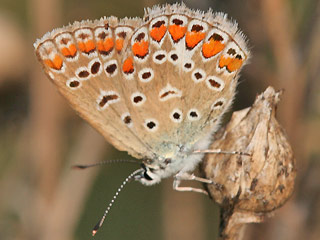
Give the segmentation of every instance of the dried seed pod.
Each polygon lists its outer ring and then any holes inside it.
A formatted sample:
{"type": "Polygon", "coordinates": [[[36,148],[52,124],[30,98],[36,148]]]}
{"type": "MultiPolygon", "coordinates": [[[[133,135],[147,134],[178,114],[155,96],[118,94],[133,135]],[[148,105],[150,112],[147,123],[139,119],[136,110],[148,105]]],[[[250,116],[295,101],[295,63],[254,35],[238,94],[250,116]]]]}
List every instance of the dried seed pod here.
{"type": "Polygon", "coordinates": [[[219,205],[226,206],[231,206],[235,210],[253,212],[258,213],[269,212],[283,205],[292,193],[296,174],[295,163],[292,150],[289,144],[285,133],[275,118],[275,111],[281,92],[277,92],[270,86],[266,91],[257,97],[252,107],[234,113],[227,127],[218,133],[214,142],[210,149],[235,150],[251,154],[251,156],[236,154],[208,154],[203,162],[202,169],[207,179],[213,180],[216,184],[208,185],[208,192],[219,205]]]}

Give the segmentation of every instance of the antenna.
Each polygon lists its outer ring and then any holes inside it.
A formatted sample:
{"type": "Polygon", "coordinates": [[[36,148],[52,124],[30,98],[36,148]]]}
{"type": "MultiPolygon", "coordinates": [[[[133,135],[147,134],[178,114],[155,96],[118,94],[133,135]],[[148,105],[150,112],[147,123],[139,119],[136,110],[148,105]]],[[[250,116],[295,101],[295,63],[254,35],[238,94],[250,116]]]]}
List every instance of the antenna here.
{"type": "Polygon", "coordinates": [[[140,169],[139,169],[130,174],[123,182],[118,189],[112,199],[104,213],[102,217],[99,221],[95,226],[92,231],[92,236],[96,236],[95,235],[100,227],[101,227],[105,219],[117,197],[126,184],[135,176],[144,171],[142,168],[140,169]]]}
{"type": "Polygon", "coordinates": [[[87,164],[81,165],[82,164],[77,165],[73,165],[72,168],[73,169],[84,169],[88,168],[102,165],[106,164],[115,163],[139,163],[140,165],[140,162],[134,160],[124,159],[116,159],[114,160],[109,160],[96,163],[91,164],[87,164]]]}

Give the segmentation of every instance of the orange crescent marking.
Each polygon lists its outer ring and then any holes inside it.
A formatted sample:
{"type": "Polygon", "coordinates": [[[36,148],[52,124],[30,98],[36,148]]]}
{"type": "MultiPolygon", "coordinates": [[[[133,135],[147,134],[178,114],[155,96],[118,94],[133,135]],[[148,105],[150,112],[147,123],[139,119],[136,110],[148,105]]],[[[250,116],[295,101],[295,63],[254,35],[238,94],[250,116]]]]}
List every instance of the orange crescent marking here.
{"type": "Polygon", "coordinates": [[[100,51],[104,51],[105,50],[104,47],[103,40],[99,40],[97,43],[97,49],[100,51]]]}
{"type": "Polygon", "coordinates": [[[143,40],[139,41],[141,42],[137,42],[133,44],[132,49],[133,52],[135,56],[138,56],[143,57],[148,53],[148,49],[149,43],[147,41],[143,40]]]}
{"type": "Polygon", "coordinates": [[[124,73],[132,73],[134,69],[133,65],[133,61],[132,57],[127,58],[125,61],[124,60],[123,67],[122,68],[124,73]]]}
{"type": "Polygon", "coordinates": [[[222,68],[225,66],[227,66],[232,60],[233,59],[229,57],[225,58],[224,56],[221,56],[219,63],[219,67],[222,68]]]}
{"type": "Polygon", "coordinates": [[[121,51],[123,47],[124,39],[120,38],[116,40],[116,49],[117,51],[121,51]]]}
{"type": "Polygon", "coordinates": [[[94,40],[88,40],[85,44],[85,48],[86,48],[85,52],[87,53],[95,49],[96,47],[93,41],[94,40]]]}
{"type": "Polygon", "coordinates": [[[187,32],[186,37],[186,42],[188,47],[190,48],[194,48],[200,41],[204,39],[205,35],[205,33],[201,32],[197,32],[193,31],[191,32],[187,32]]]}
{"type": "Polygon", "coordinates": [[[61,53],[66,57],[71,56],[71,52],[70,54],[69,48],[65,47],[61,49],[61,53]]]}
{"type": "Polygon", "coordinates": [[[204,57],[209,58],[215,55],[223,50],[225,46],[225,44],[223,44],[219,41],[216,41],[211,39],[210,42],[204,43],[202,47],[202,50],[204,57]]]}
{"type": "Polygon", "coordinates": [[[51,68],[55,69],[56,70],[60,70],[62,67],[63,62],[62,58],[58,55],[55,55],[54,59],[52,60],[48,59],[44,60],[44,63],[51,68]]]}
{"type": "Polygon", "coordinates": [[[66,57],[74,57],[77,51],[75,44],[70,44],[70,46],[69,47],[65,47],[61,49],[61,53],[66,57]]]}
{"type": "Polygon", "coordinates": [[[70,51],[71,56],[75,56],[77,51],[76,45],[74,44],[70,44],[69,49],[69,53],[70,51]]]}
{"type": "Polygon", "coordinates": [[[160,27],[156,28],[157,27],[153,28],[150,32],[150,35],[152,38],[153,39],[156,41],[160,42],[163,37],[165,34],[167,29],[165,25],[161,25],[160,27]]]}
{"type": "Polygon", "coordinates": [[[60,70],[62,67],[63,62],[62,58],[58,55],[55,55],[53,62],[53,63],[55,67],[55,69],[60,70]]]}
{"type": "Polygon", "coordinates": [[[232,72],[239,69],[241,67],[243,60],[241,59],[236,58],[232,60],[227,66],[228,71],[231,72],[232,72]]]}
{"type": "Polygon", "coordinates": [[[103,43],[105,51],[109,51],[114,47],[114,43],[112,39],[113,38],[109,38],[105,39],[104,43],[103,43]]]}
{"type": "Polygon", "coordinates": [[[180,39],[185,35],[187,28],[188,27],[185,27],[177,25],[170,25],[169,28],[169,32],[171,35],[174,41],[178,41],[180,39]]]}
{"type": "Polygon", "coordinates": [[[85,42],[80,41],[78,42],[78,46],[80,50],[80,51],[85,52],[86,51],[86,47],[84,43],[85,42]]]}
{"type": "Polygon", "coordinates": [[[54,66],[53,62],[49,59],[45,59],[44,62],[48,67],[53,68],[54,68],[54,66]]]}

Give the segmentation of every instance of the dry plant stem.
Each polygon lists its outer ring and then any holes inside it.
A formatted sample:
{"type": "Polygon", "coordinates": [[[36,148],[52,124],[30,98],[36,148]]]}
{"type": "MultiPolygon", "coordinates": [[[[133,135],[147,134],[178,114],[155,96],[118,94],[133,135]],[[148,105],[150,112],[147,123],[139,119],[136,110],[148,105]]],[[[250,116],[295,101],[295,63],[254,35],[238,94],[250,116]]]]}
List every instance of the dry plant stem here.
{"type": "Polygon", "coordinates": [[[220,216],[219,239],[222,240],[241,240],[245,239],[244,236],[246,225],[248,223],[258,223],[263,222],[265,217],[264,214],[258,213],[248,212],[237,210],[234,209],[234,206],[230,205],[231,206],[221,208],[220,211],[220,216]]]}
{"type": "MultiPolygon", "coordinates": [[[[33,201],[29,203],[28,210],[28,215],[25,228],[26,230],[27,239],[37,239],[41,230],[45,227],[47,214],[51,208],[51,201],[58,183],[61,167],[61,148],[60,141],[62,137],[62,127],[64,116],[60,102],[61,98],[46,78],[44,74],[40,73],[40,69],[37,64],[33,64],[30,86],[30,114],[29,139],[30,169],[35,177],[33,180],[36,184],[33,193],[33,201]]],[[[28,1],[30,11],[35,35],[42,34],[53,27],[59,22],[60,17],[60,1],[51,0],[45,1],[38,0],[28,1]]],[[[30,57],[34,55],[30,53],[30,57]]],[[[34,63],[31,59],[31,64],[34,63]]]]}
{"type": "MultiPolygon", "coordinates": [[[[279,114],[279,118],[283,123],[292,141],[300,141],[301,128],[299,129],[302,113],[303,115],[303,103],[305,98],[306,78],[306,74],[298,60],[299,54],[297,50],[299,49],[293,39],[293,23],[295,22],[291,14],[290,2],[286,0],[268,0],[266,1],[261,1],[262,15],[266,28],[268,36],[270,40],[277,66],[277,77],[272,84],[279,89],[284,88],[286,92],[286,96],[281,104],[281,105],[285,106],[279,114]]],[[[296,153],[300,145],[299,142],[292,142],[296,153]]]]}
{"type": "Polygon", "coordinates": [[[101,160],[103,156],[108,149],[108,146],[102,136],[87,125],[84,125],[79,134],[79,140],[75,145],[71,154],[70,159],[72,159],[71,163],[66,165],[58,186],[57,187],[55,196],[52,201],[50,213],[47,217],[46,222],[47,223],[42,233],[41,239],[46,240],[68,240],[73,238],[74,232],[78,222],[90,189],[100,168],[92,168],[85,171],[71,169],[70,165],[81,162],[89,162],[101,160]]]}
{"type": "Polygon", "coordinates": [[[288,142],[286,135],[284,131],[275,118],[276,107],[280,100],[281,92],[276,92],[272,87],[268,87],[265,92],[257,96],[254,104],[249,108],[234,112],[230,121],[227,126],[216,134],[215,139],[210,148],[215,149],[218,147],[225,149],[236,149],[242,152],[250,152],[251,156],[242,155],[210,154],[206,156],[202,168],[206,177],[217,184],[207,184],[208,191],[212,198],[221,206],[221,216],[220,239],[227,239],[238,240],[243,238],[244,224],[254,222],[261,222],[265,217],[284,204],[292,194],[296,174],[295,163],[292,150],[288,142]]]}

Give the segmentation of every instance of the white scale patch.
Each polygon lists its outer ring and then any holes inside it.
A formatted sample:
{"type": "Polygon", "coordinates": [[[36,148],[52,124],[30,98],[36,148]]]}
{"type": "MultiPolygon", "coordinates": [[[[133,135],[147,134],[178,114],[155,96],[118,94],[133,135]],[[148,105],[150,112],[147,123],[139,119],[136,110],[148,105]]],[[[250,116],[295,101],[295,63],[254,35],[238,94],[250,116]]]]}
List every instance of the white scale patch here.
{"type": "Polygon", "coordinates": [[[49,71],[48,74],[51,79],[54,80],[54,74],[53,73],[49,71]]]}
{"type": "Polygon", "coordinates": [[[97,41],[100,40],[104,39],[100,37],[102,33],[103,34],[105,35],[105,38],[109,38],[112,37],[112,33],[111,28],[106,29],[105,27],[98,27],[97,29],[96,27],[94,34],[97,41]]]}
{"type": "Polygon", "coordinates": [[[118,39],[121,37],[117,36],[121,33],[125,33],[126,37],[124,38],[126,39],[130,37],[132,33],[132,29],[128,27],[116,27],[115,29],[115,33],[116,39],[118,39]]]}
{"type": "Polygon", "coordinates": [[[133,80],[135,75],[135,70],[133,73],[129,73],[127,74],[122,72],[123,75],[126,80],[133,80]]]}

